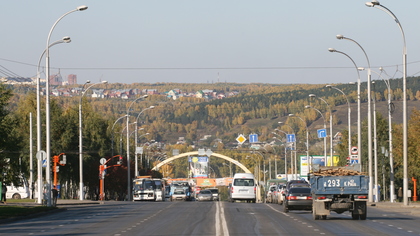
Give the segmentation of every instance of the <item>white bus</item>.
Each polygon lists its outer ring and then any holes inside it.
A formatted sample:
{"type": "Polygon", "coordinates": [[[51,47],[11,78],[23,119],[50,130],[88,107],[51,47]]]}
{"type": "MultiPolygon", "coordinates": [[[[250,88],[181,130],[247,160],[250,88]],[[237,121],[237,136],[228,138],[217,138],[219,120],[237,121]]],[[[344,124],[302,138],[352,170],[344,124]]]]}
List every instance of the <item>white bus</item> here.
{"type": "Polygon", "coordinates": [[[28,198],[30,197],[30,193],[28,181],[23,177],[19,177],[17,185],[12,184],[14,183],[8,183],[10,184],[6,185],[7,189],[6,195],[6,199],[17,199],[28,198]]]}
{"type": "Polygon", "coordinates": [[[159,179],[154,179],[150,177],[152,176],[140,176],[133,180],[133,201],[140,201],[144,200],[153,201],[163,201],[164,199],[164,185],[163,180],[159,179]]]}

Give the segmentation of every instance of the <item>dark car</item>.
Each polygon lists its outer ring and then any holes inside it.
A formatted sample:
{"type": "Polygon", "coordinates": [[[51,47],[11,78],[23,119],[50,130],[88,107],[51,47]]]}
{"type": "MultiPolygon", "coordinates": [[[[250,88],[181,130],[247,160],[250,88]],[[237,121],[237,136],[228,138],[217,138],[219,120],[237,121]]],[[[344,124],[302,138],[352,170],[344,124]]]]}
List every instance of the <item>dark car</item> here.
{"type": "Polygon", "coordinates": [[[311,192],[311,188],[307,187],[293,187],[288,190],[288,191],[285,197],[283,205],[284,212],[288,212],[290,210],[312,210],[312,204],[313,204],[311,192]]]}

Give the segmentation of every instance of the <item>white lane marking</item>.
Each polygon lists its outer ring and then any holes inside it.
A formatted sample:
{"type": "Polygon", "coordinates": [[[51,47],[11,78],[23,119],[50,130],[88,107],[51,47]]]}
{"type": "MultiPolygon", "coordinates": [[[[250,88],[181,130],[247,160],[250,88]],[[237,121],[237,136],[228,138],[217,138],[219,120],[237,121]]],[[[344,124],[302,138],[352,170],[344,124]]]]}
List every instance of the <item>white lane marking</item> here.
{"type": "Polygon", "coordinates": [[[220,216],[219,214],[220,208],[218,204],[216,204],[216,210],[215,219],[216,235],[221,235],[220,228],[220,216]]]}
{"type": "Polygon", "coordinates": [[[221,215],[222,225],[224,235],[229,235],[229,231],[227,225],[227,224],[224,213],[224,207],[223,209],[222,204],[219,200],[218,203],[220,207],[221,211],[221,215]]]}

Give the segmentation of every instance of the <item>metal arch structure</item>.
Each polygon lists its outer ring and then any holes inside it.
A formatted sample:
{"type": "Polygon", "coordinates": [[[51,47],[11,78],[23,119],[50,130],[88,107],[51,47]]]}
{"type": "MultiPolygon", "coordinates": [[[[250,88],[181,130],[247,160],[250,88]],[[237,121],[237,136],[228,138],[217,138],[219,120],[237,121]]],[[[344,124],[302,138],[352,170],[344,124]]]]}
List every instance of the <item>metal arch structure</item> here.
{"type": "MultiPolygon", "coordinates": [[[[161,162],[152,169],[153,170],[157,171],[160,167],[173,161],[174,160],[181,158],[190,156],[194,156],[198,155],[198,151],[195,151],[191,152],[185,153],[170,157],[161,162]]],[[[236,165],[242,169],[245,173],[251,173],[245,166],[236,160],[233,159],[227,156],[216,153],[212,153],[211,156],[214,156],[223,159],[232,163],[236,165]]]]}

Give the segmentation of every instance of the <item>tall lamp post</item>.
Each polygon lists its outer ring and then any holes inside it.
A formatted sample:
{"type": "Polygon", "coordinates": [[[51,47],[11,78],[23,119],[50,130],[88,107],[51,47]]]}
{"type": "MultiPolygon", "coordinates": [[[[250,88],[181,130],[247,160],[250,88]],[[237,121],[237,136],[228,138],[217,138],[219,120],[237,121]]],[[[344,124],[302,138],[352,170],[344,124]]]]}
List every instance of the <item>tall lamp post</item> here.
{"type": "Polygon", "coordinates": [[[138,175],[138,161],[137,152],[138,136],[138,120],[141,114],[145,111],[150,109],[154,109],[156,107],[154,106],[150,106],[150,107],[143,109],[138,115],[135,122],[135,145],[136,149],[135,154],[135,175],[138,175]]]}
{"type": "Polygon", "coordinates": [[[117,122],[123,118],[127,117],[127,115],[126,115],[119,117],[114,123],[111,129],[112,137],[112,143],[111,148],[112,156],[114,156],[114,131],[113,131],[115,126],[117,122]]]}
{"type": "MultiPolygon", "coordinates": [[[[285,169],[285,171],[286,183],[288,180],[287,165],[287,147],[285,144],[285,167],[284,165],[285,169]]],[[[275,129],[275,131],[278,131],[284,133],[287,137],[287,133],[284,131],[279,129],[275,129]]],[[[274,132],[271,133],[275,135],[278,136],[278,134],[274,132]]]]}
{"type": "MultiPolygon", "coordinates": [[[[46,52],[45,48],[39,59],[37,69],[37,91],[36,95],[37,101],[37,153],[41,151],[42,150],[41,143],[41,115],[40,94],[40,67],[41,61],[46,52]]],[[[42,197],[43,199],[42,190],[42,185],[43,187],[42,180],[42,162],[41,157],[38,161],[38,166],[37,170],[38,174],[38,198],[37,203],[40,204],[42,203],[42,197]]],[[[70,37],[66,36],[67,37],[64,37],[60,40],[56,41],[49,45],[49,47],[51,47],[57,44],[64,43],[70,43],[71,41],[70,37]]]]}
{"type": "Polygon", "coordinates": [[[349,100],[347,96],[343,91],[338,88],[331,85],[326,85],[327,88],[334,89],[342,93],[343,95],[346,99],[348,107],[348,155],[350,158],[351,154],[351,108],[349,100]]]}
{"type": "MultiPolygon", "coordinates": [[[[371,94],[371,68],[369,59],[367,54],[363,47],[356,41],[350,38],[346,37],[342,35],[337,35],[336,38],[340,40],[343,39],[348,40],[354,43],[362,50],[364,54],[368,64],[368,69],[367,73],[368,77],[367,84],[368,95],[367,93],[368,107],[368,150],[369,168],[372,169],[372,122],[371,101],[372,101],[371,94]]],[[[375,196],[377,196],[377,184],[375,184],[375,187],[376,191],[375,196]]],[[[372,200],[371,197],[370,200],[372,200]]],[[[376,148],[375,151],[376,153],[376,148]]]]}
{"type": "MultiPolygon", "coordinates": [[[[332,111],[331,107],[326,100],[320,97],[318,97],[318,98],[326,104],[330,112],[330,116],[329,120],[330,124],[330,151],[331,165],[334,166],[333,149],[333,139],[332,122],[332,111]]],[[[309,97],[313,98],[317,97],[315,94],[309,94],[309,97]]]]}
{"type": "MultiPolygon", "coordinates": [[[[79,175],[80,181],[79,186],[80,190],[80,195],[79,199],[84,201],[83,181],[83,139],[82,132],[83,128],[82,123],[82,101],[83,97],[90,88],[99,83],[93,83],[95,84],[92,84],[82,91],[80,98],[79,105],[79,175]]],[[[84,84],[82,89],[84,88],[86,84],[90,83],[89,79],[85,84],[84,84]]],[[[106,85],[107,81],[106,81],[99,82],[106,85]]]]}
{"type": "Polygon", "coordinates": [[[393,18],[397,24],[399,28],[402,35],[403,43],[403,50],[402,54],[403,58],[403,201],[404,205],[408,205],[408,165],[407,155],[408,153],[408,144],[407,140],[408,136],[407,117],[407,81],[406,77],[407,73],[407,58],[406,41],[404,32],[402,27],[397,17],[389,9],[382,5],[378,1],[374,1],[368,2],[367,1],[365,5],[369,7],[375,7],[385,12],[393,18]]]}
{"type": "MultiPolygon", "coordinates": [[[[306,152],[307,160],[309,160],[309,136],[308,127],[306,121],[301,117],[294,114],[289,114],[289,117],[295,117],[299,119],[304,123],[306,131],[306,152]]],[[[295,158],[295,162],[296,174],[297,172],[297,165],[296,167],[297,163],[295,158]]]]}
{"type": "Polygon", "coordinates": [[[46,188],[47,194],[47,206],[51,206],[51,154],[50,131],[50,103],[49,92],[50,62],[49,50],[50,42],[50,38],[55,27],[59,21],[67,15],[74,12],[86,10],[89,7],[85,6],[80,6],[66,13],[57,19],[50,30],[47,38],[46,49],[45,48],[46,54],[46,151],[47,159],[46,174],[47,190],[46,188]]]}
{"type": "MultiPolygon", "coordinates": [[[[292,172],[292,178],[296,178],[296,175],[297,167],[294,166],[293,158],[293,154],[295,154],[294,157],[295,161],[296,159],[296,139],[292,144],[292,149],[290,153],[290,160],[292,172]]],[[[291,132],[295,135],[295,132],[293,128],[289,125],[283,122],[280,121],[277,123],[282,124],[290,128],[291,132]]],[[[287,139],[287,135],[286,133],[286,137],[287,139]]],[[[277,129],[276,129],[276,130],[280,131],[277,129]]]]}
{"type": "MultiPolygon", "coordinates": [[[[305,108],[310,109],[308,108],[313,109],[318,112],[321,116],[323,120],[324,126],[325,131],[327,129],[326,126],[326,122],[325,118],[320,110],[317,109],[309,105],[306,105],[305,108]]],[[[327,157],[327,149],[326,145],[327,146],[326,142],[327,138],[325,136],[324,138],[324,157],[326,161],[327,157]]]]}
{"type": "MultiPolygon", "coordinates": [[[[388,92],[388,121],[389,129],[388,127],[389,137],[389,148],[390,168],[390,201],[393,202],[395,201],[394,175],[393,160],[393,142],[392,121],[392,114],[394,110],[394,105],[392,102],[391,89],[389,77],[388,76],[388,80],[384,80],[387,86],[388,92]]],[[[382,67],[380,69],[381,72],[384,71],[382,67]]]]}
{"type": "Polygon", "coordinates": [[[131,106],[138,100],[141,99],[147,98],[148,96],[149,95],[144,95],[140,97],[131,102],[127,110],[127,121],[126,119],[127,135],[126,139],[127,141],[127,163],[127,200],[130,201],[131,199],[131,193],[130,195],[131,189],[131,182],[130,175],[131,177],[130,168],[130,161],[129,138],[129,133],[130,135],[129,128],[129,114],[131,106]]]}
{"type": "MultiPolygon", "coordinates": [[[[357,126],[358,130],[358,160],[360,164],[362,163],[361,156],[361,149],[362,151],[361,144],[361,132],[362,134],[361,127],[361,99],[360,94],[361,94],[360,90],[361,82],[360,76],[359,69],[353,59],[347,54],[343,52],[336,50],[333,48],[332,48],[327,49],[331,52],[336,52],[344,55],[350,59],[354,65],[356,69],[358,76],[357,88],[358,104],[358,122],[357,126]]],[[[369,163],[371,164],[371,159],[369,159],[369,163]]],[[[369,108],[368,108],[369,110],[371,109],[369,108]]],[[[372,145],[367,145],[370,146],[372,145]]],[[[371,169],[370,167],[369,170],[371,169]]]]}
{"type": "Polygon", "coordinates": [[[376,71],[372,70],[375,73],[379,75],[386,85],[387,86],[388,96],[387,100],[388,104],[388,123],[389,129],[388,127],[389,143],[389,151],[390,171],[390,202],[394,202],[395,201],[394,194],[395,196],[394,179],[393,156],[393,148],[392,143],[393,139],[392,130],[392,114],[394,110],[394,105],[392,102],[392,96],[391,91],[390,81],[389,77],[382,67],[378,68],[381,72],[381,74],[377,73],[376,71]],[[382,73],[383,71],[388,77],[388,79],[383,79],[385,78],[381,75],[382,73]]]}

